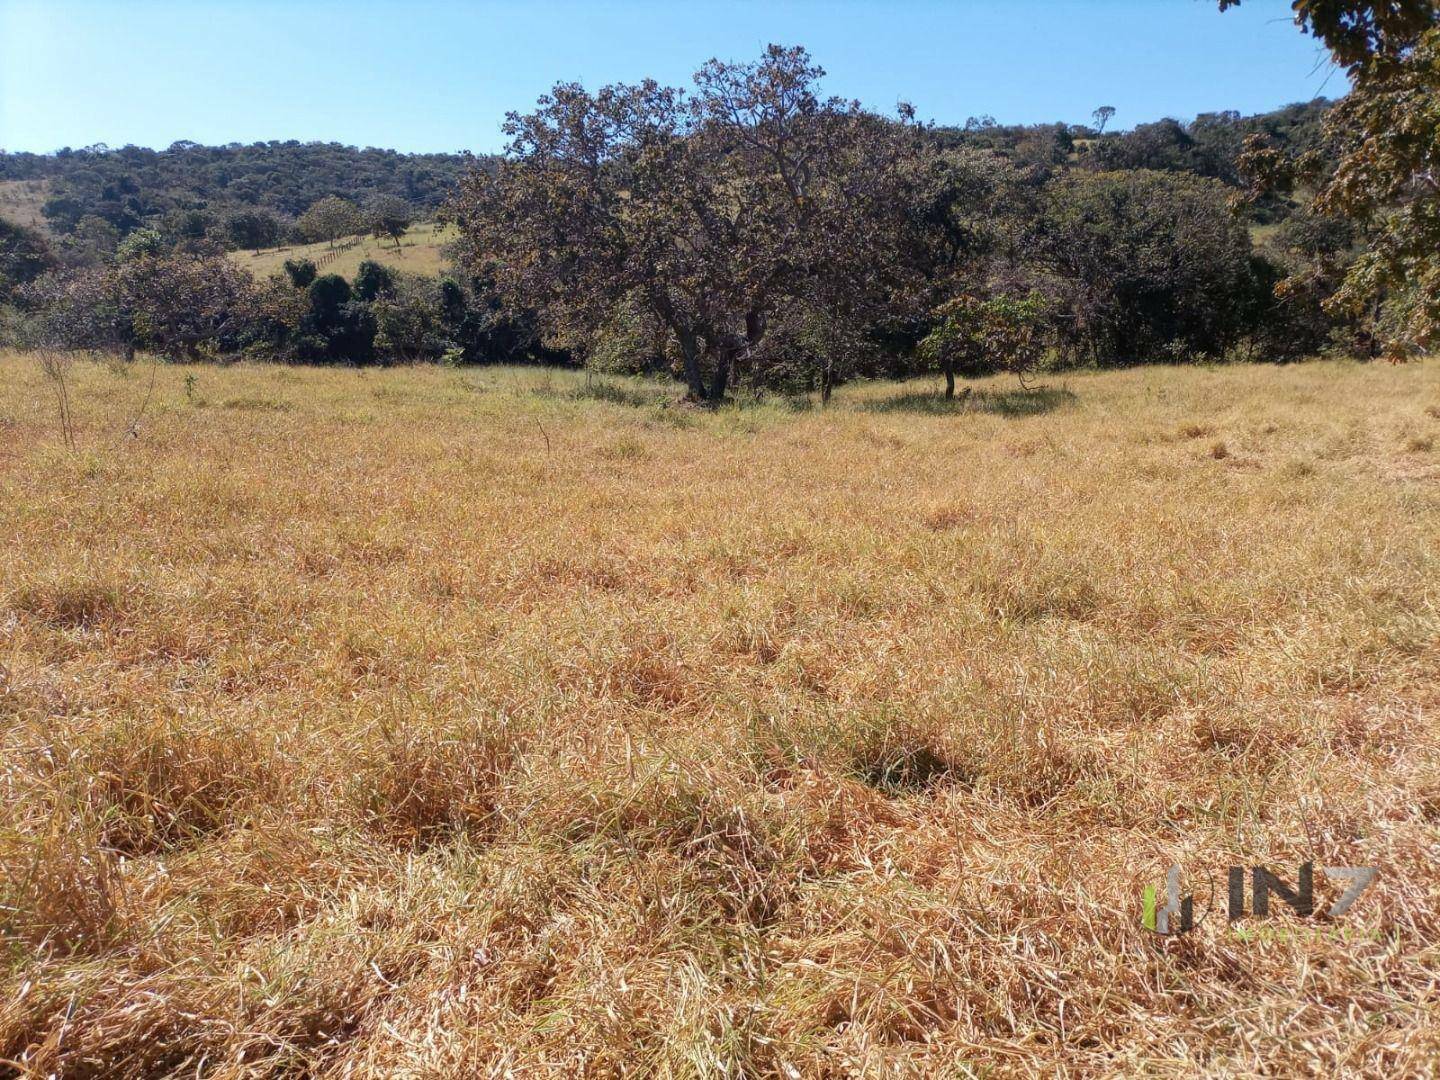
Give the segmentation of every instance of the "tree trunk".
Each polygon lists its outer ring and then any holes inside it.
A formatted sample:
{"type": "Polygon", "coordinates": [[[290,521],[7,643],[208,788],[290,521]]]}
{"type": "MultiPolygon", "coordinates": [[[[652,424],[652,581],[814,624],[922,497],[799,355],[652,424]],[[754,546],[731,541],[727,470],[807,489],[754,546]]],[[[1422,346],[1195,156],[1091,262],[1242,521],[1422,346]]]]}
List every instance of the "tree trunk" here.
{"type": "Polygon", "coordinates": [[[706,390],[699,365],[698,342],[693,334],[678,334],[683,357],[684,371],[690,398],[695,401],[704,401],[706,397],[706,390]]]}
{"type": "Polygon", "coordinates": [[[833,371],[833,358],[827,357],[822,371],[821,394],[822,407],[829,404],[834,384],[833,371]]]}
{"type": "Polygon", "coordinates": [[[955,393],[955,375],[953,365],[946,364],[943,369],[946,381],[945,400],[953,400],[955,393]]]}
{"type": "Polygon", "coordinates": [[[716,351],[716,364],[708,399],[711,405],[719,405],[723,400],[726,392],[731,366],[731,349],[721,349],[716,351]]]}

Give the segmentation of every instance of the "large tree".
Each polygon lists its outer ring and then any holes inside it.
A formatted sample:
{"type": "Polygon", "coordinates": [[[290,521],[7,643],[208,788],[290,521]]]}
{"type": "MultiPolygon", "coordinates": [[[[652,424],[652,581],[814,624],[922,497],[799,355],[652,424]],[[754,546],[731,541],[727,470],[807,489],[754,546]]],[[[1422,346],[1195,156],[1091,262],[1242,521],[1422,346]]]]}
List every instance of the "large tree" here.
{"type": "MultiPolygon", "coordinates": [[[[1432,347],[1440,340],[1440,7],[1432,0],[1294,0],[1295,20],[1325,43],[1351,79],[1352,91],[1329,112],[1324,123],[1330,154],[1287,155],[1256,136],[1248,140],[1242,162],[1255,192],[1304,185],[1313,191],[1312,209],[1318,214],[1343,216],[1361,224],[1369,234],[1368,250],[1350,265],[1342,284],[1327,303],[1332,311],[1378,312],[1377,329],[1394,358],[1432,347]]],[[[1222,10],[1240,0],[1219,0],[1222,10]]]]}
{"type": "Polygon", "coordinates": [[[1228,210],[1226,189],[1217,181],[1176,173],[1134,170],[1096,173],[1077,172],[1055,178],[1046,185],[1041,210],[1031,225],[1024,258],[1033,270],[1047,276],[1054,303],[1064,312],[1063,339],[1074,352],[1088,352],[1095,363],[1118,363],[1176,359],[1202,352],[1218,355],[1244,333],[1256,287],[1246,226],[1228,210]]]}
{"type": "Polygon", "coordinates": [[[902,201],[895,196],[900,163],[913,147],[906,127],[865,112],[857,104],[819,95],[821,72],[803,49],[771,46],[758,62],[735,65],[712,60],[697,73],[693,92],[647,83],[606,87],[593,94],[574,84],[558,85],[533,114],[509,116],[506,129],[511,141],[498,170],[473,170],[449,211],[461,230],[461,255],[469,270],[494,282],[512,304],[537,308],[548,336],[583,351],[619,309],[628,304],[667,329],[678,346],[691,396],[713,402],[722,399],[734,368],[758,355],[774,315],[791,303],[824,310],[837,320],[856,320],[884,295],[887,275],[895,269],[902,201]]]}

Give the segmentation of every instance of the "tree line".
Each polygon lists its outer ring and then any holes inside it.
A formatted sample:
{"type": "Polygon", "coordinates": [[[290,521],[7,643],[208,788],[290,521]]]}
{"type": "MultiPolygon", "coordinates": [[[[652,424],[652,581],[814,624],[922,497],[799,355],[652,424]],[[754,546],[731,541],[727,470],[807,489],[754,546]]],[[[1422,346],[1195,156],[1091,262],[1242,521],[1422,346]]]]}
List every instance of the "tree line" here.
{"type": "MultiPolygon", "coordinates": [[[[684,90],[650,81],[591,90],[565,83],[505,123],[509,144],[501,159],[469,162],[440,211],[458,230],[452,277],[424,282],[371,265],[350,281],[297,266],[259,283],[215,252],[177,243],[161,229],[134,229],[97,265],[52,272],[35,237],[0,238],[0,272],[11,275],[12,331],[79,347],[149,348],[173,356],[234,353],[312,361],[561,359],[610,370],[672,370],[696,400],[719,401],[733,385],[821,391],[857,375],[939,370],[947,377],[1000,369],[1211,359],[1287,359],[1327,349],[1401,355],[1430,347],[1437,307],[1436,181],[1440,45],[1435,4],[1330,1],[1301,6],[1299,18],[1349,70],[1353,89],[1339,104],[1313,103],[1246,120],[1227,113],[1106,132],[1113,110],[1097,109],[1093,128],[1005,128],[983,119],[952,129],[919,123],[908,106],[887,117],[821,93],[823,72],[803,49],[772,46],[756,62],[705,64],[684,90]]],[[[332,238],[356,226],[334,195],[309,206],[301,219],[332,238]]]]}

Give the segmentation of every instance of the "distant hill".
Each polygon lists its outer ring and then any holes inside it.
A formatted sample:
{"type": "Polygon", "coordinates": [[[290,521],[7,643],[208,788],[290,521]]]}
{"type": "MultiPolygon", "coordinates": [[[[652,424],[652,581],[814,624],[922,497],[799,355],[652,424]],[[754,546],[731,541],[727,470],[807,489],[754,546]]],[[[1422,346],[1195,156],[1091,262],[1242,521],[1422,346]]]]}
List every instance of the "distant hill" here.
{"type": "Polygon", "coordinates": [[[938,127],[933,131],[942,144],[992,150],[1020,163],[1056,166],[1078,165],[1104,169],[1146,169],[1187,172],[1234,184],[1239,181],[1234,163],[1248,134],[1264,134],[1277,146],[1297,153],[1323,147],[1322,122],[1333,102],[1323,97],[1251,116],[1242,116],[1234,111],[1205,113],[1186,124],[1169,118],[1128,129],[1102,132],[1082,126],[1062,124],[1002,125],[987,117],[971,118],[964,126],[938,127]]]}
{"type": "Polygon", "coordinates": [[[123,234],[144,226],[179,233],[217,223],[238,210],[264,209],[289,222],[322,197],[335,195],[361,203],[374,194],[399,195],[423,214],[438,208],[473,159],[463,154],[404,154],[390,150],[291,141],[210,147],[181,141],[162,151],[130,146],[114,149],[102,146],[44,154],[0,152],[0,193],[22,180],[30,202],[19,209],[0,199],[0,214],[29,226],[28,214],[37,209],[53,233],[69,234],[86,215],[101,218],[123,234]]]}
{"type": "MultiPolygon", "coordinates": [[[[444,153],[416,154],[319,142],[276,141],[211,147],[180,141],[163,150],[101,145],[46,154],[0,152],[0,219],[36,231],[70,265],[105,257],[127,233],[139,228],[157,228],[172,245],[219,244],[228,248],[295,239],[294,220],[319,199],[334,195],[362,205],[375,195],[399,196],[412,206],[419,222],[431,218],[469,166],[492,164],[496,158],[444,153]]],[[[1236,184],[1235,159],[1247,134],[1264,133],[1279,147],[1298,152],[1323,146],[1321,122],[1332,103],[1319,98],[1246,118],[1234,112],[1207,113],[1186,124],[1167,119],[1126,130],[1102,131],[1076,124],[1001,125],[988,118],[971,119],[964,126],[934,127],[931,136],[944,145],[988,150],[1020,164],[1050,169],[1152,169],[1187,172],[1236,184]]],[[[348,274],[367,256],[406,269],[435,274],[443,267],[442,242],[431,226],[419,225],[397,252],[389,245],[363,238],[329,261],[348,274]]],[[[329,245],[282,246],[234,253],[236,262],[263,273],[296,256],[326,260],[329,245]]],[[[1282,222],[1295,208],[1285,200],[1271,198],[1250,209],[1251,224],[1262,231],[1282,222]]]]}

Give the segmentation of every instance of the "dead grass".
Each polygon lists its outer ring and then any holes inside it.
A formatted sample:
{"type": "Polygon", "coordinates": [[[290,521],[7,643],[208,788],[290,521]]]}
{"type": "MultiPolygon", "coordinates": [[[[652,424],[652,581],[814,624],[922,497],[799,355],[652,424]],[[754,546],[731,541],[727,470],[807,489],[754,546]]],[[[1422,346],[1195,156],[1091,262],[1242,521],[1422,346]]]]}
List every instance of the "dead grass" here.
{"type": "Polygon", "coordinates": [[[1433,365],[1151,369],[1083,376],[1028,394],[999,379],[952,409],[928,383],[844,387],[829,410],[764,405],[709,413],[668,408],[663,386],[530,369],[163,368],[139,439],[119,438],[143,385],[85,360],[71,368],[77,451],[64,450],[44,381],[29,358],[0,356],[0,530],[0,861],[0,1059],[27,1076],[1429,1075],[1440,1056],[1440,754],[1437,750],[1440,492],[1427,447],[1440,381],[1433,365]],[[1218,914],[1185,938],[1163,941],[1138,927],[1140,892],[1176,861],[1198,876],[1234,863],[1293,867],[1311,857],[1320,865],[1378,865],[1380,880],[1326,937],[1289,915],[1245,926],[1291,932],[1243,941],[1218,914]]]}
{"type": "Polygon", "coordinates": [[[233,251],[229,257],[259,278],[282,271],[285,261],[308,259],[322,265],[321,274],[337,274],[352,279],[363,261],[372,260],[395,269],[432,276],[440,275],[449,264],[443,249],[454,237],[453,233],[430,222],[421,222],[410,229],[402,239],[398,249],[393,241],[364,235],[347,240],[344,245],[333,249],[329,243],[295,244],[256,251],[233,251]]]}
{"type": "Polygon", "coordinates": [[[0,218],[34,229],[48,237],[54,236],[41,210],[49,197],[49,181],[42,180],[12,180],[0,181],[0,218]]]}

